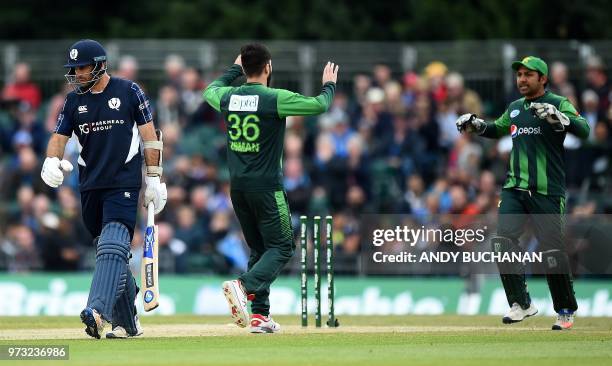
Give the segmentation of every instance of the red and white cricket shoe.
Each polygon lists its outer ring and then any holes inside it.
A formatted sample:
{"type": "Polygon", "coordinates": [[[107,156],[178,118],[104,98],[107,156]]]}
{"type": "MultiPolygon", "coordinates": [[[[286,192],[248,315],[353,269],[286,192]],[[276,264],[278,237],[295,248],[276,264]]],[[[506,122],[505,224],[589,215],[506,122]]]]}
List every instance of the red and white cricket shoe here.
{"type": "Polygon", "coordinates": [[[281,329],[280,324],[274,321],[271,316],[265,316],[258,314],[251,314],[250,333],[278,333],[281,329]]]}
{"type": "Polygon", "coordinates": [[[238,280],[234,280],[230,281],[225,281],[222,286],[223,288],[223,293],[228,303],[231,315],[235,323],[241,328],[245,328],[249,322],[249,314],[247,304],[247,295],[240,281],[238,280]]]}

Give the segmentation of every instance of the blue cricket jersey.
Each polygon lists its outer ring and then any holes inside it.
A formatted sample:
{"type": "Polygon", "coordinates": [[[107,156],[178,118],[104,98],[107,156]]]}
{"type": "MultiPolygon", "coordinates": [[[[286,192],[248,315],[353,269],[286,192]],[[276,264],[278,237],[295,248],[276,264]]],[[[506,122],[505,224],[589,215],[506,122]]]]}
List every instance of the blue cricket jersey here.
{"type": "Polygon", "coordinates": [[[95,94],[90,92],[83,94],[71,93],[67,95],[62,111],[59,115],[55,132],[66,136],[77,135],[80,155],[78,159],[80,190],[85,191],[96,189],[119,188],[140,188],[142,179],[142,157],[138,127],[153,120],[148,99],[138,85],[131,81],[112,77],[103,92],[95,94]]]}

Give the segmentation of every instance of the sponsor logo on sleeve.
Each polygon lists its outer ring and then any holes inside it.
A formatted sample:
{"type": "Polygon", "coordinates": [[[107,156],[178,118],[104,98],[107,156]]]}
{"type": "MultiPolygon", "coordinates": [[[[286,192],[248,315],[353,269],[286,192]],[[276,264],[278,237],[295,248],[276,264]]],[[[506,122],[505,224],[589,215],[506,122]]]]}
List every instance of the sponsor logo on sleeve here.
{"type": "Polygon", "coordinates": [[[510,118],[514,118],[519,115],[520,111],[516,109],[514,110],[512,110],[510,114],[510,118]]]}

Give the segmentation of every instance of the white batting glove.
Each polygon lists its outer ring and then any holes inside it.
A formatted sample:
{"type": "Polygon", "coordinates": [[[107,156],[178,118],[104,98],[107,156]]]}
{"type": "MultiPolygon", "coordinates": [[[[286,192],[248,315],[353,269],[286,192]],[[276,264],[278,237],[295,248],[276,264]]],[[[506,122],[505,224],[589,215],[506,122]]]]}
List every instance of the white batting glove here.
{"type": "Polygon", "coordinates": [[[145,190],[143,204],[146,208],[151,201],[155,208],[155,214],[160,213],[164,208],[167,201],[167,191],[166,184],[160,182],[160,177],[156,176],[152,177],[148,176],[145,176],[146,189],[145,190]]]}
{"type": "Polygon", "coordinates": [[[486,128],[486,124],[484,120],[479,118],[475,114],[469,113],[461,115],[457,120],[456,123],[457,128],[460,133],[466,132],[473,133],[482,134],[486,128]]]}
{"type": "Polygon", "coordinates": [[[49,186],[55,188],[59,187],[63,183],[64,177],[64,172],[70,173],[73,169],[73,165],[67,160],[61,160],[57,157],[47,157],[44,162],[42,168],[41,173],[41,177],[44,182],[49,186]]]}
{"type": "Polygon", "coordinates": [[[558,132],[564,131],[565,127],[569,125],[570,121],[568,117],[557,109],[554,105],[547,103],[539,103],[535,102],[531,103],[530,107],[535,115],[539,118],[545,120],[551,124],[553,129],[558,132]]]}

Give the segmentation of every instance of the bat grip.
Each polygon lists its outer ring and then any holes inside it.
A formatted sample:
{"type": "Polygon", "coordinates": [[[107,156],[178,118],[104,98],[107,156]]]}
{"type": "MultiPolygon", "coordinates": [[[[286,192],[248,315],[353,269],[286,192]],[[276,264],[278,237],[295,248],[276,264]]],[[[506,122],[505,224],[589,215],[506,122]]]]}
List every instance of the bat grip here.
{"type": "Polygon", "coordinates": [[[147,206],[147,226],[153,226],[154,224],[154,214],[155,208],[153,202],[150,202],[147,206]]]}

